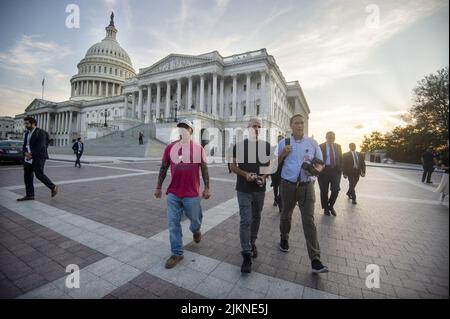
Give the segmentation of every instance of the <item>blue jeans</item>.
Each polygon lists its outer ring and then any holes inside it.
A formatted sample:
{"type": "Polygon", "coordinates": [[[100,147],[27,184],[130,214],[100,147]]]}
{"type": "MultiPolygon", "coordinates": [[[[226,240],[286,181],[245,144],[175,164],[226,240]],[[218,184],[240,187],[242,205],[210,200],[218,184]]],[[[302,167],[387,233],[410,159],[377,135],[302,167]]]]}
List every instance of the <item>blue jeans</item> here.
{"type": "Polygon", "coordinates": [[[168,225],[170,237],[171,253],[175,256],[179,256],[183,255],[183,250],[181,219],[183,212],[190,221],[190,231],[193,233],[200,231],[202,220],[202,211],[200,203],[200,197],[190,197],[180,198],[170,193],[167,195],[168,218],[168,225]]]}

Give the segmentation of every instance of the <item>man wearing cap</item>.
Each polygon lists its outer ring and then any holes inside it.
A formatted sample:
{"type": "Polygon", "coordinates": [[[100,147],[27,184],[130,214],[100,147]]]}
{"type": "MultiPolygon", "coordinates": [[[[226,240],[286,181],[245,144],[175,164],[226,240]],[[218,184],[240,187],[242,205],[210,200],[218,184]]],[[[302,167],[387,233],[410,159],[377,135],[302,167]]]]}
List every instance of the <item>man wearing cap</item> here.
{"type": "Polygon", "coordinates": [[[156,189],[154,193],[156,198],[162,198],[162,185],[170,166],[171,172],[171,182],[166,192],[167,196],[168,222],[171,250],[171,256],[166,262],[165,267],[169,269],[175,267],[183,258],[183,249],[181,219],[183,212],[190,221],[190,230],[193,234],[193,239],[195,243],[199,243],[201,239],[201,235],[202,211],[200,203],[200,182],[199,171],[201,170],[204,186],[202,197],[207,200],[210,196],[209,185],[209,177],[205,151],[201,145],[192,141],[193,125],[189,120],[183,119],[177,125],[180,132],[180,139],[169,144],[164,151],[156,189]]]}
{"type": "Polygon", "coordinates": [[[270,165],[271,149],[269,143],[258,138],[262,125],[262,121],[258,118],[251,118],[248,124],[249,132],[249,138],[237,143],[234,146],[230,166],[231,171],[237,175],[236,187],[240,216],[240,238],[242,251],[243,261],[241,268],[241,273],[251,273],[251,258],[257,258],[257,249],[255,244],[257,237],[261,219],[261,214],[264,204],[266,185],[266,180],[270,173],[270,165]]]}
{"type": "Polygon", "coordinates": [[[313,273],[323,273],[328,271],[328,268],[321,263],[320,256],[320,250],[314,218],[315,194],[314,184],[316,177],[323,169],[323,158],[321,150],[317,142],[304,134],[304,120],[302,115],[296,114],[290,118],[290,126],[293,134],[287,139],[284,139],[279,142],[276,154],[278,157],[278,165],[283,164],[281,171],[281,177],[280,192],[282,203],[282,211],[280,217],[280,236],[281,238],[279,247],[282,252],[289,252],[289,235],[291,228],[291,221],[294,208],[298,204],[301,215],[303,229],[306,241],[307,252],[311,263],[313,273]]]}

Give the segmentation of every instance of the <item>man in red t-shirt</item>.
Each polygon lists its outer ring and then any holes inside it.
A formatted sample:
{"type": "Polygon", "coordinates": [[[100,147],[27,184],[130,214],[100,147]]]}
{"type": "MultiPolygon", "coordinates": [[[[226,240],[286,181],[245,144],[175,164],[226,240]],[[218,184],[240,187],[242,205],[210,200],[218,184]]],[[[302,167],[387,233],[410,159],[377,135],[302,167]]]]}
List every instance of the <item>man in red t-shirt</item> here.
{"type": "Polygon", "coordinates": [[[205,199],[210,198],[209,183],[209,176],[205,151],[201,145],[192,141],[193,125],[189,120],[183,119],[177,125],[180,129],[180,139],[169,144],[166,148],[164,152],[156,189],[154,194],[156,198],[162,198],[162,185],[170,166],[172,179],[167,191],[168,223],[170,238],[171,252],[171,256],[166,262],[165,267],[169,269],[174,267],[179,262],[183,259],[183,249],[181,219],[183,210],[190,222],[190,229],[193,234],[193,239],[195,243],[199,243],[201,239],[201,234],[200,230],[202,221],[202,211],[200,203],[200,183],[199,170],[201,170],[204,184],[204,190],[201,196],[205,199]]]}

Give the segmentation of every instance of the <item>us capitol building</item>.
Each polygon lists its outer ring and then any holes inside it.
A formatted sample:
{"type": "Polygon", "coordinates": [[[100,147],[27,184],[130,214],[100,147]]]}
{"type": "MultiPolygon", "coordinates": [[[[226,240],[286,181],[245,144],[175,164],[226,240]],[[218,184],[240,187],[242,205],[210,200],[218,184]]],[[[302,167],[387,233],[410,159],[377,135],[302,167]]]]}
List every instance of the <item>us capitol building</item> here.
{"type": "Polygon", "coordinates": [[[262,118],[264,127],[283,135],[289,131],[289,118],[296,113],[303,114],[307,131],[309,108],[298,81],[287,82],[277,65],[273,56],[269,55],[265,49],[223,57],[216,51],[198,55],[171,54],[150,66],[135,71],[129,56],[116,39],[118,31],[114,24],[114,14],[106,28],[106,37],[89,48],[85,56],[77,65],[78,73],[70,79],[71,95],[69,101],[55,102],[35,98],[23,113],[15,117],[15,132],[23,131],[23,117],[32,116],[36,118],[39,126],[49,132],[52,146],[63,146],[71,143],[72,139],[79,137],[86,139],[97,138],[115,131],[123,131],[145,123],[155,126],[156,138],[165,143],[169,142],[170,137],[163,128],[175,127],[175,119],[180,118],[188,118],[202,129],[214,127],[222,131],[231,128],[246,127],[250,117],[257,116],[262,118]]]}

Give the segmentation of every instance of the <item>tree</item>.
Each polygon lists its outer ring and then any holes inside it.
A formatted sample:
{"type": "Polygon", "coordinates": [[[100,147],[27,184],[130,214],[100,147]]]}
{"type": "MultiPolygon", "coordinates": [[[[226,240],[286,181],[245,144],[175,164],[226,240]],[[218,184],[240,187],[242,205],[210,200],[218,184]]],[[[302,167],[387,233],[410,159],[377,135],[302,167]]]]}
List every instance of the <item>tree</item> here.
{"type": "Polygon", "coordinates": [[[416,119],[418,125],[422,126],[435,134],[439,134],[443,141],[443,142],[448,138],[449,130],[449,68],[447,67],[427,76],[418,82],[418,86],[413,90],[415,97],[415,103],[410,112],[412,116],[416,119]]]}
{"type": "Polygon", "coordinates": [[[374,131],[368,136],[364,136],[364,138],[361,145],[361,151],[364,152],[372,152],[378,150],[382,150],[386,149],[386,140],[382,133],[378,132],[379,131],[374,131]]]}

